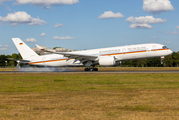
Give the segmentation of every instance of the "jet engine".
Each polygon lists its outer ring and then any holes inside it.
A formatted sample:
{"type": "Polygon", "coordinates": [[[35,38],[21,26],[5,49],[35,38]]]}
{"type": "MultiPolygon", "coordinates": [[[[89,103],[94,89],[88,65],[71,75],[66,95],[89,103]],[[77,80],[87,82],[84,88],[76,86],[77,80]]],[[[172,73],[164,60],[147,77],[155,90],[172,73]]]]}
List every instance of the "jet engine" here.
{"type": "Polygon", "coordinates": [[[98,61],[100,66],[119,66],[120,65],[120,61],[115,61],[115,57],[113,56],[103,56],[99,57],[99,60],[98,61]]]}

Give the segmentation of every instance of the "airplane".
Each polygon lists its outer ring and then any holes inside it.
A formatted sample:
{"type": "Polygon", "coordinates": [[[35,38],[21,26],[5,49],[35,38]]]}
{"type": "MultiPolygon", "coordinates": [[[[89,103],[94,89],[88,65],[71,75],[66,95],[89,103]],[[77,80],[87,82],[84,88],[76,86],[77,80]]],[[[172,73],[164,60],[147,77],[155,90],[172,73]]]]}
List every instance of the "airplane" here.
{"type": "MultiPolygon", "coordinates": [[[[151,43],[134,45],[128,45],[124,46],[112,47],[96,49],[78,51],[68,52],[57,52],[47,51],[52,53],[53,54],[43,55],[39,55],[36,53],[21,40],[18,38],[12,38],[12,40],[17,48],[23,59],[21,60],[16,60],[21,63],[25,63],[30,65],[41,66],[61,67],[68,66],[86,66],[85,71],[98,71],[98,68],[95,68],[95,65],[106,66],[119,66],[121,63],[121,61],[127,60],[142,59],[160,57],[163,59],[163,57],[172,54],[172,50],[171,50],[164,45],[155,43],[151,43]]],[[[41,49],[40,46],[36,45],[37,47],[41,49]]]]}

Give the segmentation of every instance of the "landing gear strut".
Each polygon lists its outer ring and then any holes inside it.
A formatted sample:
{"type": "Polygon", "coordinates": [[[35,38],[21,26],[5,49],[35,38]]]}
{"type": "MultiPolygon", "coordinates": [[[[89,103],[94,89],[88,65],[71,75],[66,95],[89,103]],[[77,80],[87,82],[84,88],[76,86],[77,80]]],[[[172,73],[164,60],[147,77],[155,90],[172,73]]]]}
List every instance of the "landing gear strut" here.
{"type": "Polygon", "coordinates": [[[98,68],[86,68],[83,70],[88,71],[98,71],[98,68]]]}

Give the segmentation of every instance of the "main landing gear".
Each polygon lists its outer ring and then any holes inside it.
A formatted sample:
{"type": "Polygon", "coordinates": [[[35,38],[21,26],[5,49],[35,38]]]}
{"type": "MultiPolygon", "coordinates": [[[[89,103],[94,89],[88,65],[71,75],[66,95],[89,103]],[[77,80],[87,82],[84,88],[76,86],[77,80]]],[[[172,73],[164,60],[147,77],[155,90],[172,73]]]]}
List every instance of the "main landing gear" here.
{"type": "Polygon", "coordinates": [[[98,71],[98,68],[86,68],[83,70],[88,71],[98,71]]]}

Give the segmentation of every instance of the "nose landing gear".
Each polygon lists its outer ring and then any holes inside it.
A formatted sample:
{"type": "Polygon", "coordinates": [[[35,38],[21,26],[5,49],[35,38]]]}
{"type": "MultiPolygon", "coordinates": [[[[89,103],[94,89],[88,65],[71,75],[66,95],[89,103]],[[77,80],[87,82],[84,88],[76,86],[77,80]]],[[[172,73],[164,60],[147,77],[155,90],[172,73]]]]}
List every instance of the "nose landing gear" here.
{"type": "Polygon", "coordinates": [[[85,68],[84,71],[98,71],[98,68],[85,68]]]}

